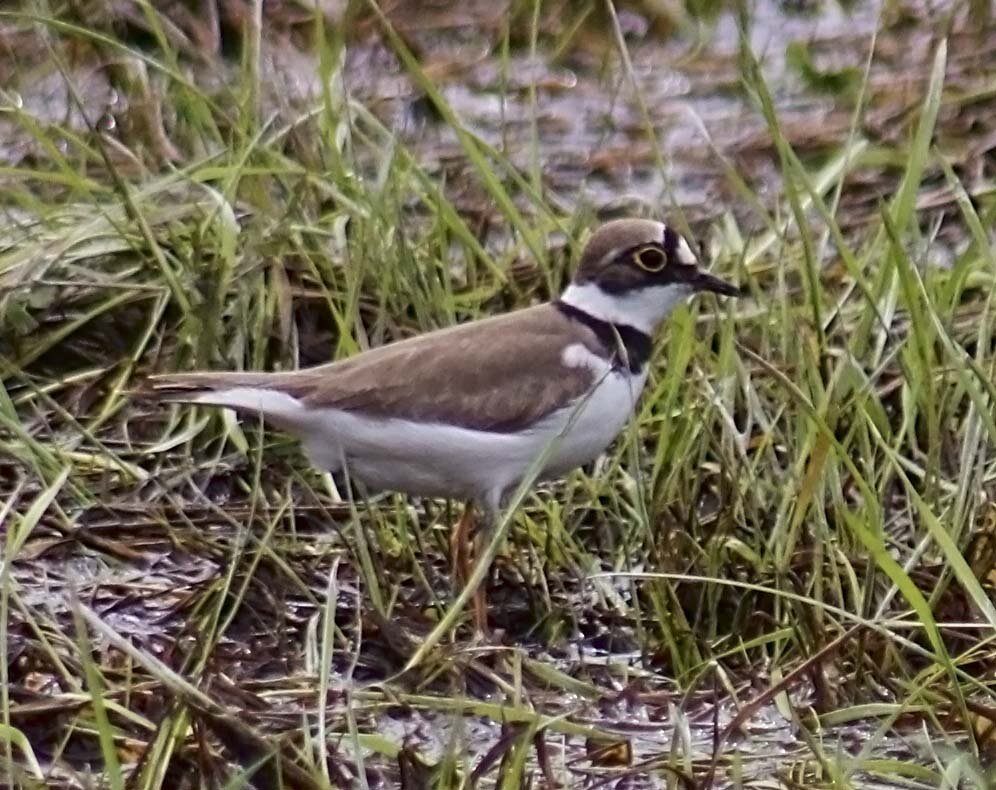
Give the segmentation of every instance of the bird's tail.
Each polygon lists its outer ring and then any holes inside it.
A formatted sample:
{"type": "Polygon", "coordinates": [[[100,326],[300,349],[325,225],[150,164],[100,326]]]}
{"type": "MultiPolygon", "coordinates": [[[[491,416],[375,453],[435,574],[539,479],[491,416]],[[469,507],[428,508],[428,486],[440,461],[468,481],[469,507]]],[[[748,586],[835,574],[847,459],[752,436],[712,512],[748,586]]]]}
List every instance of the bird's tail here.
{"type": "Polygon", "coordinates": [[[139,397],[160,401],[210,405],[231,408],[241,411],[258,413],[279,423],[293,424],[303,408],[301,402],[284,387],[283,374],[231,372],[196,372],[158,375],[149,377],[135,394],[139,397]]]}

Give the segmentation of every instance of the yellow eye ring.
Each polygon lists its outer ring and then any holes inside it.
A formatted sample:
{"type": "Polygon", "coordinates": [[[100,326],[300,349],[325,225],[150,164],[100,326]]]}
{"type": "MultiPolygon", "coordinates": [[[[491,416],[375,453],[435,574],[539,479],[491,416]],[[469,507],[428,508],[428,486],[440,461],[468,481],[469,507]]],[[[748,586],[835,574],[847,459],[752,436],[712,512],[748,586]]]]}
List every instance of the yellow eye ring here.
{"type": "Polygon", "coordinates": [[[663,250],[655,246],[647,246],[636,250],[633,254],[633,262],[642,269],[649,272],[660,272],[667,264],[667,256],[663,250]]]}

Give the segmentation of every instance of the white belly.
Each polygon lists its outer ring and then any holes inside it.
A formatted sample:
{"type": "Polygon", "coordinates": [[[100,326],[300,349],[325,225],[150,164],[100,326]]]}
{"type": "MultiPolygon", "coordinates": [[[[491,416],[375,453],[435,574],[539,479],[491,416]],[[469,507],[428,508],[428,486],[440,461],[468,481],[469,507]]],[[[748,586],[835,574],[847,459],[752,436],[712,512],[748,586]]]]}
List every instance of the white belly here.
{"type": "Polygon", "coordinates": [[[588,399],[570,408],[556,413],[547,419],[551,422],[550,437],[560,435],[557,446],[544,468],[544,476],[556,476],[589,462],[598,457],[620,433],[632,415],[635,404],[646,381],[646,373],[631,375],[615,372],[604,376],[588,399]]]}
{"type": "Polygon", "coordinates": [[[394,490],[416,495],[474,499],[496,508],[502,495],[521,481],[533,463],[553,443],[553,448],[541,476],[557,476],[592,460],[603,452],[626,424],[645,381],[645,374],[636,376],[613,372],[605,375],[585,401],[552,414],[530,429],[512,435],[455,427],[437,423],[419,424],[397,419],[373,419],[331,408],[322,412],[314,430],[302,439],[310,458],[319,467],[337,471],[346,462],[349,473],[372,488],[394,490]]]}

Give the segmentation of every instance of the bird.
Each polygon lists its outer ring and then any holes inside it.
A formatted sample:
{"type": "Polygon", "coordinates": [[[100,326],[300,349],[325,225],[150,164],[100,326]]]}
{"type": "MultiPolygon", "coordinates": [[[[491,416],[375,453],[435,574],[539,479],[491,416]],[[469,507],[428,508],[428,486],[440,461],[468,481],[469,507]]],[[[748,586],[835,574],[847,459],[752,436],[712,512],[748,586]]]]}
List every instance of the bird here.
{"type": "MultiPolygon", "coordinates": [[[[314,367],[284,372],[190,372],[153,375],[146,381],[146,393],[159,400],[220,407],[262,416],[266,423],[297,437],[311,463],[320,470],[346,474],[369,491],[389,490],[413,496],[466,501],[464,512],[452,533],[450,549],[455,577],[468,578],[467,542],[479,510],[485,527],[495,524],[504,502],[546,451],[537,479],[555,479],[600,457],[628,423],[647,380],[655,330],[674,309],[699,292],[738,297],[743,290],[705,270],[685,237],[663,221],[631,218],[608,221],[595,229],[584,245],[572,279],[558,297],[547,302],[421,334],[314,367]]],[[[488,626],[483,591],[475,593],[473,619],[479,632],[488,626]]]]}

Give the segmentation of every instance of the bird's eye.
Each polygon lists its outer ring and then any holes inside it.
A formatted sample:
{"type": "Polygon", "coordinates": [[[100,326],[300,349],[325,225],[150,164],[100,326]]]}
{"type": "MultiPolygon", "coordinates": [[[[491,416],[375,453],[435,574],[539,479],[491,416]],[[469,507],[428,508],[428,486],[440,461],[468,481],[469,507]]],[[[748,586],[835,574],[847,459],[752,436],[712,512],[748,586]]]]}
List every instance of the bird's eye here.
{"type": "Polygon", "coordinates": [[[667,257],[663,250],[654,246],[649,246],[638,249],[634,252],[633,257],[634,262],[641,268],[649,272],[657,272],[664,268],[667,263],[667,257]]]}

